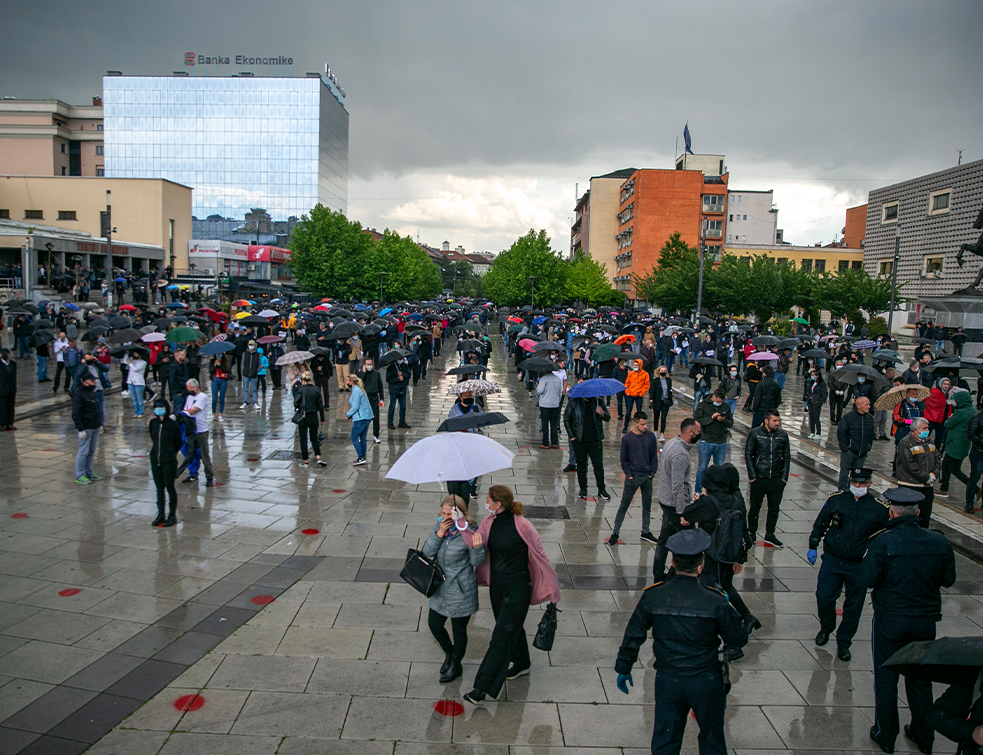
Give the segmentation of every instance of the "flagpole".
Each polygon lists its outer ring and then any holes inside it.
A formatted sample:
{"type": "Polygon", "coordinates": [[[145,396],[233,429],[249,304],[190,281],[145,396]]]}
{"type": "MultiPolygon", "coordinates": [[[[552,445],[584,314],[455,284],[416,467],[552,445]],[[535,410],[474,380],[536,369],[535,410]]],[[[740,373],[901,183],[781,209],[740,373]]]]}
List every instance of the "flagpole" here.
{"type": "Polygon", "coordinates": [[[674,163],[676,162],[675,161],[678,156],[678,134],[677,132],[674,154],[674,163]]]}

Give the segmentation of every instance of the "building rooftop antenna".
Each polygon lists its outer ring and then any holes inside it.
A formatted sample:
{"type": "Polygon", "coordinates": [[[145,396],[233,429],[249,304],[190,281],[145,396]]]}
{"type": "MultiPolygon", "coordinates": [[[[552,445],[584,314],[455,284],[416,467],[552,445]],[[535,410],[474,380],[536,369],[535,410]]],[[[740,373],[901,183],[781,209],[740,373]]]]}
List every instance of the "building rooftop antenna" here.
{"type": "Polygon", "coordinates": [[[964,149],[957,149],[958,157],[957,166],[961,165],[962,155],[964,149]]]}

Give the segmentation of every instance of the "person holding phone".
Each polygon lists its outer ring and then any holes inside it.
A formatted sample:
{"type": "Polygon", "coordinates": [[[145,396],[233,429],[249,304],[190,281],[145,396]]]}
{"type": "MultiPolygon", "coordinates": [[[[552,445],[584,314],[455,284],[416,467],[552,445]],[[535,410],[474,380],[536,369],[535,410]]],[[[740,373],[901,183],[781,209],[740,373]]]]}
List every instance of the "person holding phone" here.
{"type": "Polygon", "coordinates": [[[449,495],[441,502],[441,510],[434,527],[423,547],[423,552],[428,558],[433,558],[444,574],[444,581],[429,600],[428,627],[446,656],[440,670],[440,683],[448,683],[462,676],[462,663],[468,644],[467,628],[471,616],[478,611],[478,587],[475,569],[485,560],[485,550],[482,536],[473,531],[473,521],[468,513],[467,501],[459,495],[449,495]],[[451,621],[453,642],[445,627],[448,617],[451,621]]]}

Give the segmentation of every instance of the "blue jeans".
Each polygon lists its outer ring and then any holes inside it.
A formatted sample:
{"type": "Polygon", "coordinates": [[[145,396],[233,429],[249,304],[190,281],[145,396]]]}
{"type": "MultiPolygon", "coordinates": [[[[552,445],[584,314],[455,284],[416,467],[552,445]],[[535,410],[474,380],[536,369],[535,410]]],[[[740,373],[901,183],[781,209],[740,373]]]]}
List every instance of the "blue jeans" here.
{"type": "Polygon", "coordinates": [[[244,403],[248,405],[257,403],[257,390],[258,378],[254,377],[253,378],[243,377],[244,393],[244,403]]]}
{"type": "Polygon", "coordinates": [[[213,414],[218,413],[220,414],[224,412],[228,380],[224,378],[212,378],[211,385],[211,394],[212,398],[211,405],[211,410],[213,414]]]}
{"type": "Polygon", "coordinates": [[[778,384],[781,389],[784,390],[785,383],[787,375],[784,373],[774,372],[774,378],[778,384]]]}
{"type": "Polygon", "coordinates": [[[371,420],[366,419],[364,420],[353,420],[352,425],[351,440],[360,460],[365,458],[367,450],[367,433],[371,420]]]}
{"type": "Polygon", "coordinates": [[[672,373],[673,371],[676,355],[674,351],[670,351],[666,353],[665,364],[669,373],[672,373]]]}
{"type": "Polygon", "coordinates": [[[695,411],[700,402],[705,396],[709,395],[710,391],[703,389],[694,389],[693,412],[694,417],[695,415],[695,411]]]}
{"type": "Polygon", "coordinates": [[[100,420],[101,425],[104,425],[105,421],[104,416],[104,390],[99,390],[95,392],[98,399],[99,408],[100,420]]]}
{"type": "Polygon", "coordinates": [[[22,336],[17,338],[18,354],[20,359],[24,359],[30,356],[30,348],[28,344],[28,336],[22,336]]]}
{"type": "Polygon", "coordinates": [[[130,394],[131,401],[136,415],[143,415],[145,407],[144,400],[144,385],[138,385],[128,384],[127,388],[130,394]]]}
{"type": "Polygon", "coordinates": [[[730,407],[732,416],[736,416],[736,412],[737,398],[733,399],[724,399],[724,402],[730,407]]]}
{"type": "Polygon", "coordinates": [[[405,424],[406,404],[406,393],[396,393],[390,392],[390,400],[388,410],[388,425],[394,425],[394,415],[397,401],[399,405],[399,424],[405,424]]]}
{"type": "Polygon", "coordinates": [[[47,379],[47,371],[48,357],[40,356],[37,357],[37,376],[39,382],[47,379]]]}
{"type": "Polygon", "coordinates": [[[680,365],[682,367],[689,367],[689,352],[688,348],[682,348],[680,354],[679,353],[680,365]]]}
{"type": "Polygon", "coordinates": [[[625,414],[624,427],[628,427],[633,415],[633,406],[635,411],[643,411],[643,396],[631,396],[625,395],[625,414]]]}
{"type": "Polygon", "coordinates": [[[698,464],[695,479],[694,492],[698,493],[702,492],[702,477],[709,464],[711,457],[715,465],[723,464],[725,460],[727,448],[727,443],[712,443],[701,440],[698,444],[698,464]]]}
{"type": "Polygon", "coordinates": [[[95,453],[96,453],[99,428],[94,429],[88,429],[79,432],[85,433],[79,439],[79,446],[76,459],[75,468],[76,479],[80,479],[83,475],[88,476],[93,473],[92,464],[95,453]]]}

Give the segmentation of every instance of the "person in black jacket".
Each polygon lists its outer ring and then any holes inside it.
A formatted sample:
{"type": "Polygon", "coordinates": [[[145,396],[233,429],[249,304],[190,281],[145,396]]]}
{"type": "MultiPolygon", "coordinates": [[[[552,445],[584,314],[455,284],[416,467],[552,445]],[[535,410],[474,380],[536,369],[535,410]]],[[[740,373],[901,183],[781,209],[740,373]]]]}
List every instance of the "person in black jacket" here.
{"type": "Polygon", "coordinates": [[[828,397],[828,389],[823,379],[821,370],[814,368],[810,368],[806,377],[803,398],[808,414],[810,430],[810,438],[817,440],[822,439],[822,409],[828,397]]]}
{"type": "Polygon", "coordinates": [[[99,401],[95,389],[96,377],[87,370],[80,378],[81,384],[72,397],[72,417],[75,428],[78,433],[79,446],[75,465],[76,483],[85,485],[103,478],[92,471],[92,464],[97,446],[98,436],[102,423],[99,401]]]}
{"type": "Polygon", "coordinates": [[[384,383],[381,373],[375,369],[375,360],[372,355],[374,351],[363,359],[363,369],[358,373],[358,377],[362,380],[365,387],[367,397],[373,409],[373,443],[380,444],[380,419],[381,407],[385,404],[384,383]]]}
{"type": "Polygon", "coordinates": [[[650,382],[650,388],[649,392],[650,402],[653,412],[652,430],[659,433],[658,442],[665,442],[665,432],[668,414],[673,405],[672,378],[668,376],[668,369],[664,365],[659,367],[650,382]]]}
{"type": "Polygon", "coordinates": [[[929,709],[926,718],[927,725],[963,747],[956,752],[966,755],[978,755],[983,752],[983,672],[983,668],[975,668],[964,674],[963,678],[951,684],[929,709]]]}
{"type": "Polygon", "coordinates": [[[750,489],[750,501],[748,521],[749,531],[756,537],[759,513],[766,495],[768,500],[765,542],[776,548],[785,547],[775,534],[782,499],[790,468],[790,444],[788,435],[781,427],[781,419],[776,409],[765,410],[762,424],[748,432],[745,448],[745,460],[750,489]]]}
{"type": "Polygon", "coordinates": [[[14,414],[16,401],[17,379],[17,364],[11,357],[9,349],[3,348],[0,352],[0,431],[14,431],[14,414]]]}
{"type": "MultiPolygon", "coordinates": [[[[872,539],[862,562],[862,581],[871,589],[874,613],[872,650],[873,654],[875,698],[875,722],[870,731],[870,736],[884,752],[893,752],[895,740],[900,732],[897,698],[898,671],[882,666],[895,652],[912,642],[936,639],[936,623],[942,619],[940,588],[952,586],[957,578],[952,547],[943,534],[921,527],[918,515],[922,494],[906,487],[885,490],[885,497],[890,503],[890,520],[886,529],[872,539]]],[[[931,752],[935,734],[927,724],[927,714],[932,702],[932,683],[909,677],[905,681],[911,724],[905,726],[905,734],[924,752],[931,752]]]]}
{"type": "Polygon", "coordinates": [[[177,473],[177,455],[182,445],[181,428],[171,414],[170,406],[165,399],[157,399],[153,406],[154,417],[149,424],[149,429],[152,445],[149,455],[152,475],[156,489],[158,515],[151,525],[155,527],[169,527],[176,524],[177,497],[175,484],[177,473]],[[169,513],[165,518],[165,490],[169,501],[169,513]]]}
{"type": "Polygon", "coordinates": [[[782,402],[782,390],[774,377],[774,370],[769,364],[761,369],[762,377],[755,389],[752,405],[752,428],[759,426],[762,422],[766,412],[770,410],[777,411],[782,402]]]}
{"type": "Polygon", "coordinates": [[[815,640],[817,647],[826,645],[831,634],[836,630],[838,659],[846,662],[851,659],[850,647],[857,630],[866,597],[866,586],[861,579],[861,564],[871,537],[886,527],[889,520],[888,505],[870,493],[872,470],[867,468],[855,468],[849,471],[850,490],[842,490],[828,497],[814,524],[809,540],[807,559],[813,566],[817,560],[819,543],[824,542],[824,550],[816,587],[817,610],[821,626],[815,640]],[[838,631],[836,627],[836,602],[845,587],[845,595],[842,617],[838,631]]]}
{"type": "Polygon", "coordinates": [[[400,359],[395,362],[389,364],[387,368],[386,379],[389,391],[390,400],[388,410],[388,429],[395,429],[393,422],[396,403],[399,403],[399,428],[410,428],[405,421],[407,387],[411,378],[411,368],[405,359],[400,359]]]}
{"type": "Polygon", "coordinates": [[[607,502],[611,498],[606,488],[604,477],[602,441],[604,437],[603,423],[611,421],[609,409],[593,398],[570,398],[564,410],[563,421],[566,432],[572,443],[576,461],[579,486],[579,498],[583,500],[588,497],[587,482],[587,461],[589,457],[593,467],[598,490],[598,496],[607,502]]]}
{"type": "Polygon", "coordinates": [[[322,466],[327,466],[321,458],[321,451],[318,439],[318,432],[321,425],[325,423],[324,406],[321,390],[314,386],[312,374],[304,372],[301,378],[301,386],[294,398],[294,409],[303,413],[303,418],[298,425],[302,457],[301,465],[309,466],[308,444],[307,440],[309,435],[317,463],[322,466]]]}
{"type": "Polygon", "coordinates": [[[183,407],[188,393],[186,386],[187,382],[190,378],[186,352],[184,349],[179,349],[174,352],[174,360],[171,364],[168,373],[168,381],[171,398],[175,407],[183,407]]]}
{"type": "Polygon", "coordinates": [[[872,447],[876,434],[875,420],[870,412],[871,405],[868,397],[860,397],[854,404],[853,410],[843,415],[837,430],[837,439],[840,451],[840,470],[837,489],[844,492],[847,488],[848,473],[851,469],[864,467],[867,455],[872,447]]]}
{"type": "Polygon", "coordinates": [[[318,355],[311,362],[311,368],[313,375],[313,384],[321,390],[325,409],[330,407],[329,387],[331,379],[334,373],[334,369],[327,352],[318,355]]]}

